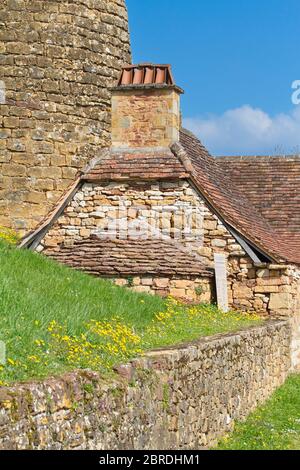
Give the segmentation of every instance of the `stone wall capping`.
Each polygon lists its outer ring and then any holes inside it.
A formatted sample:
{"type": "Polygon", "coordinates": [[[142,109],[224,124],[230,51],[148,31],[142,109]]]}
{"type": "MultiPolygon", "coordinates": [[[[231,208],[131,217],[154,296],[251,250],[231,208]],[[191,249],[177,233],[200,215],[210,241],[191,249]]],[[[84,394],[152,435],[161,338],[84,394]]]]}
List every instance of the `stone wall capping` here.
{"type": "Polygon", "coordinates": [[[265,263],[261,262],[261,263],[256,262],[254,263],[253,263],[255,268],[261,268],[259,269],[267,268],[269,265],[269,263],[265,263]]]}
{"type": "Polygon", "coordinates": [[[268,269],[273,270],[278,270],[283,271],[291,268],[292,266],[293,265],[283,264],[269,264],[268,267],[268,269]]]}
{"type": "Polygon", "coordinates": [[[189,349],[197,349],[201,351],[202,346],[206,350],[207,345],[214,347],[221,342],[224,344],[231,341],[235,341],[240,342],[249,335],[249,332],[260,335],[265,333],[266,329],[269,331],[277,330],[284,326],[290,329],[290,321],[284,316],[279,313],[271,319],[267,316],[261,325],[256,325],[241,329],[236,332],[221,333],[211,336],[205,336],[189,342],[167,347],[168,348],[157,348],[145,353],[143,357],[150,358],[165,355],[171,355],[175,352],[178,353],[178,351],[184,353],[189,351],[189,349]]]}
{"type": "Polygon", "coordinates": [[[119,92],[129,92],[136,91],[142,93],[145,91],[170,90],[176,91],[179,94],[184,94],[184,90],[178,86],[177,85],[157,84],[142,84],[140,85],[122,85],[111,87],[110,86],[109,91],[118,93],[119,92]]]}

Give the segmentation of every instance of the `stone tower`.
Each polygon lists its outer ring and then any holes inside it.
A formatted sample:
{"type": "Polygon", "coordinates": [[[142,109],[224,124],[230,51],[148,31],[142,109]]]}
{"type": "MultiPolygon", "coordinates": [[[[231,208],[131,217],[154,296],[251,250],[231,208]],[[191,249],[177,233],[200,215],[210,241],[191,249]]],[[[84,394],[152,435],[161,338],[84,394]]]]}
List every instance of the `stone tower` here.
{"type": "Polygon", "coordinates": [[[77,172],[103,147],[110,143],[110,96],[109,87],[113,85],[120,73],[120,67],[131,60],[127,15],[125,0],[1,0],[0,9],[0,225],[9,226],[24,232],[36,226],[75,178],[77,172]]]}

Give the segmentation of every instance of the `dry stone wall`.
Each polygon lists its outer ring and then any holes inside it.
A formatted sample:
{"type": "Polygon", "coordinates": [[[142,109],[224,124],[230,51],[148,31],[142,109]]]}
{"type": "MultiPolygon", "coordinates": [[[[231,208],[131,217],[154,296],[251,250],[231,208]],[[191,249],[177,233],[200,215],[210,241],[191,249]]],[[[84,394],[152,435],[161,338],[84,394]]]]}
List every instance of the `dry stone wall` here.
{"type": "Polygon", "coordinates": [[[184,300],[189,302],[208,303],[216,302],[216,297],[214,279],[205,277],[188,276],[180,276],[176,275],[168,277],[164,277],[144,275],[145,276],[122,277],[112,278],[116,285],[129,288],[135,292],[153,294],[159,295],[163,297],[171,296],[178,299],[184,300]]]}
{"type": "Polygon", "coordinates": [[[62,242],[67,244],[73,241],[88,238],[92,235],[125,239],[129,236],[136,237],[147,237],[168,236],[196,250],[203,244],[204,230],[204,206],[185,180],[181,182],[163,182],[109,183],[99,184],[85,183],[75,196],[73,200],[66,209],[63,215],[49,232],[42,243],[46,247],[53,247],[62,242]]]}
{"type": "Polygon", "coordinates": [[[0,9],[0,80],[6,88],[5,103],[0,105],[0,225],[11,226],[23,232],[34,227],[56,202],[60,196],[74,180],[76,174],[102,147],[110,144],[111,98],[108,88],[114,84],[124,63],[130,62],[130,49],[126,6],[124,0],[1,0],[0,9]]]}
{"type": "Polygon", "coordinates": [[[161,450],[180,449],[201,449],[213,446],[221,436],[233,429],[235,421],[244,419],[256,406],[264,402],[287,377],[290,366],[290,329],[288,321],[271,321],[264,325],[234,334],[205,338],[183,347],[149,353],[145,357],[118,368],[118,375],[115,380],[104,381],[98,374],[90,372],[71,373],[61,378],[48,379],[44,382],[18,385],[7,388],[0,388],[0,449],[119,449],[157,449],[161,450]]]}

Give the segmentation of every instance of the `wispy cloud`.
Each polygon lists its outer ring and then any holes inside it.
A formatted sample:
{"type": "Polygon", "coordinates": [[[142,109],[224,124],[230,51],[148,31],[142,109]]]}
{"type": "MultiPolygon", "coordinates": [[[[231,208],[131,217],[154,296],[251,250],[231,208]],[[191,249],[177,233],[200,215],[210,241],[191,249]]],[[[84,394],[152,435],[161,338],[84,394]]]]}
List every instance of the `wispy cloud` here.
{"type": "Polygon", "coordinates": [[[272,117],[261,109],[246,105],[239,108],[229,110],[221,115],[213,115],[205,117],[188,118],[184,120],[184,126],[196,134],[213,155],[240,155],[244,154],[267,155],[300,153],[300,106],[295,107],[290,113],[286,113],[278,114],[272,117]]]}

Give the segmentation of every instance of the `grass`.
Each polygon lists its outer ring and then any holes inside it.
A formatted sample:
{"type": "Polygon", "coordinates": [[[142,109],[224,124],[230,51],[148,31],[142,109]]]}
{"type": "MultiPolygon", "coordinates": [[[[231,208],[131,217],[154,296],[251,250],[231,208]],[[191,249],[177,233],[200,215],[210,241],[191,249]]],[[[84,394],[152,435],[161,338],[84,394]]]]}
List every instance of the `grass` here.
{"type": "Polygon", "coordinates": [[[0,384],[42,377],[77,367],[87,367],[98,369],[99,365],[96,359],[103,354],[106,359],[106,365],[112,366],[113,361],[122,361],[136,355],[138,351],[192,340],[202,336],[235,330],[257,323],[257,318],[231,312],[227,314],[218,311],[215,306],[201,306],[189,308],[173,304],[155,296],[134,293],[127,289],[115,286],[112,282],[95,278],[70,269],[40,255],[26,250],[19,250],[0,240],[0,339],[6,343],[8,363],[0,371],[0,384]],[[80,359],[85,357],[94,358],[89,361],[80,359]]]}
{"type": "Polygon", "coordinates": [[[276,391],[268,402],[249,416],[246,422],[237,424],[234,433],[223,440],[219,446],[219,450],[300,450],[300,375],[292,375],[283,386],[276,391]]]}

